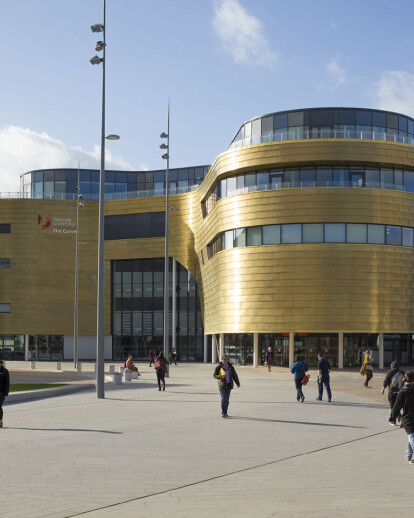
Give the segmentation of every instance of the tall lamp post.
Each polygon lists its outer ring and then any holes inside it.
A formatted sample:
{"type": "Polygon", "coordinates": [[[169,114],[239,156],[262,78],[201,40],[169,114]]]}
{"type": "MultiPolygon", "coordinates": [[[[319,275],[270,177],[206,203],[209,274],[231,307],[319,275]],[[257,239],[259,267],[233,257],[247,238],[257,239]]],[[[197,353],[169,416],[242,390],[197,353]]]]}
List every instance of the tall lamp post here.
{"type": "Polygon", "coordinates": [[[78,259],[79,237],[79,208],[83,207],[82,196],[80,193],[80,164],[78,167],[78,178],[76,190],[77,191],[76,200],[76,230],[75,261],[75,289],[74,312],[74,365],[75,371],[77,368],[79,356],[78,339],[78,259]]]}
{"type": "Polygon", "coordinates": [[[169,168],[170,148],[169,144],[170,124],[170,103],[168,103],[168,111],[167,134],[163,131],[160,136],[162,139],[166,139],[166,143],[163,142],[160,146],[161,149],[167,151],[161,157],[166,160],[166,167],[165,188],[166,192],[165,221],[165,254],[164,277],[164,334],[163,338],[164,342],[164,355],[168,363],[169,353],[169,236],[168,232],[169,212],[169,168]]]}
{"type": "Polygon", "coordinates": [[[103,40],[96,43],[95,50],[104,52],[102,58],[96,55],[90,59],[91,65],[98,65],[102,63],[102,113],[101,136],[101,154],[100,177],[99,200],[98,233],[98,266],[97,289],[97,337],[96,360],[96,394],[97,398],[104,398],[104,333],[105,329],[104,322],[104,227],[105,165],[105,138],[112,140],[118,140],[120,136],[114,135],[105,136],[105,54],[106,42],[105,38],[106,22],[106,0],[104,0],[103,7],[103,24],[96,24],[90,27],[93,33],[103,32],[103,40]]]}

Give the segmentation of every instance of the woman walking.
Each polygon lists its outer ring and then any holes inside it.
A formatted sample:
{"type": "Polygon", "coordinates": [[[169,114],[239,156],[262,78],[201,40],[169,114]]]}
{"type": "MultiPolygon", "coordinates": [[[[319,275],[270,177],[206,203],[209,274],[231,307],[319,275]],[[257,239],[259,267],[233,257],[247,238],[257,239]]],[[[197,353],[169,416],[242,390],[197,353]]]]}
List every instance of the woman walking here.
{"type": "Polygon", "coordinates": [[[373,376],[373,369],[372,364],[374,363],[374,359],[370,356],[371,351],[367,350],[366,352],[365,350],[365,355],[361,368],[360,372],[364,377],[366,374],[366,380],[363,385],[367,388],[371,388],[368,384],[371,379],[373,376]]]}
{"type": "Polygon", "coordinates": [[[163,351],[160,351],[158,355],[154,364],[154,367],[156,371],[157,379],[159,390],[160,391],[161,391],[161,380],[163,383],[163,388],[162,390],[165,391],[165,374],[167,370],[167,366],[168,364],[166,359],[165,359],[163,351]]]}
{"type": "Polygon", "coordinates": [[[291,368],[291,372],[294,376],[294,378],[297,394],[297,402],[301,401],[303,403],[305,399],[302,389],[302,381],[305,376],[308,370],[308,366],[306,363],[302,362],[301,358],[297,355],[296,361],[291,368]]]}

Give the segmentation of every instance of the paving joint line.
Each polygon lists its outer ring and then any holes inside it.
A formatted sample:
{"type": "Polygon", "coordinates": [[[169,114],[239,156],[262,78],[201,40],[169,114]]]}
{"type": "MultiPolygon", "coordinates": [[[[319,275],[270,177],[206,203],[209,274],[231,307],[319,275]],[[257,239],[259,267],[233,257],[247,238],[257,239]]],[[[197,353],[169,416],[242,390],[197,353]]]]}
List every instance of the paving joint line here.
{"type": "Polygon", "coordinates": [[[122,505],[169,493],[170,493],[216,480],[261,468],[286,461],[324,451],[338,447],[350,444],[367,439],[396,431],[396,428],[386,430],[350,440],[298,454],[276,460],[245,468],[201,480],[164,490],[137,497],[111,504],[106,505],[82,512],[76,514],[68,515],[64,518],[75,518],[79,516],[86,515],[101,510],[113,508],[122,505]]]}

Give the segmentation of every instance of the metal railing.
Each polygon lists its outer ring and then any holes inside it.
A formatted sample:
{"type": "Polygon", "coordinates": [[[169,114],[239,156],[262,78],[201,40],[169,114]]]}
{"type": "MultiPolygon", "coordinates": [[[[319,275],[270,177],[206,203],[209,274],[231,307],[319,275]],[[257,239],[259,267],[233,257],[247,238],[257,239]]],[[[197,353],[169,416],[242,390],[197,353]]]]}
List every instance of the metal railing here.
{"type": "Polygon", "coordinates": [[[297,140],[324,139],[348,139],[369,140],[384,141],[414,145],[414,138],[410,136],[401,135],[392,132],[373,130],[302,130],[298,130],[279,131],[275,131],[259,135],[252,135],[249,137],[233,141],[227,149],[230,150],[252,145],[264,143],[297,140]]]}

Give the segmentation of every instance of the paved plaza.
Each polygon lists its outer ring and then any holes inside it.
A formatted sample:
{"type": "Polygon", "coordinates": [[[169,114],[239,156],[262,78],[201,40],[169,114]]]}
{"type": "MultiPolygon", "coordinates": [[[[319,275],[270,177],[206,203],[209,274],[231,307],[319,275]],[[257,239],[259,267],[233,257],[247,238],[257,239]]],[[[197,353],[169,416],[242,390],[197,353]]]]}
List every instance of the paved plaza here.
{"type": "Polygon", "coordinates": [[[339,516],[384,517],[391,514],[402,517],[411,515],[414,468],[403,459],[407,436],[404,431],[389,426],[386,397],[377,397],[384,373],[377,373],[374,378],[375,385],[369,391],[362,386],[363,379],[357,372],[333,374],[333,403],[316,401],[315,374],[305,389],[306,401],[302,404],[296,402],[294,384],[287,370],[279,369],[269,374],[263,369],[238,368],[242,388],[233,390],[229,409],[230,419],[221,418],[217,381],[211,377],[215,366],[207,364],[181,364],[172,367],[165,392],[158,392],[154,370],[142,365],[140,381],[116,386],[106,383],[106,400],[97,400],[93,389],[53,398],[4,405],[4,427],[0,432],[1,485],[0,517],[140,517],[260,517],[339,516]]]}

